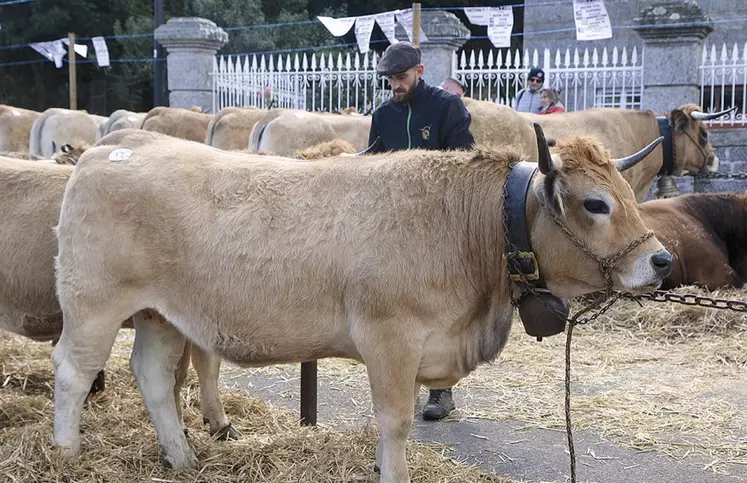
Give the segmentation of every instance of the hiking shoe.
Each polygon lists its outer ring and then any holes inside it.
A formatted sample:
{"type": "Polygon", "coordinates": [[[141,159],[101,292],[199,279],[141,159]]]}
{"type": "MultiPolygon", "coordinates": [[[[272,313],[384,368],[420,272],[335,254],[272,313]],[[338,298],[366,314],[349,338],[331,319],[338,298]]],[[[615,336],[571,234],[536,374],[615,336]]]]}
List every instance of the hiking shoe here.
{"type": "Polygon", "coordinates": [[[452,390],[450,389],[434,389],[430,391],[428,402],[425,404],[422,415],[424,420],[428,421],[439,420],[449,415],[449,414],[455,407],[452,396],[452,390]]]}

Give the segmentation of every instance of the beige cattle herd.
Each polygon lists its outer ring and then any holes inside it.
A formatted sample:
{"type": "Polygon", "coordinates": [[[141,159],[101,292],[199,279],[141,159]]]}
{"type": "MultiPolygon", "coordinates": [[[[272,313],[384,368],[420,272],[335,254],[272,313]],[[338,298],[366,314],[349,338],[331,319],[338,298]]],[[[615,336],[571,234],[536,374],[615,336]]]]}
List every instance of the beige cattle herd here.
{"type": "MultiPolygon", "coordinates": [[[[580,242],[599,258],[624,252],[611,276],[617,290],[644,291],[659,286],[672,258],[642,222],[635,205],[644,199],[663,163],[658,127],[654,113],[608,109],[544,116],[523,115],[498,104],[465,98],[478,148],[470,152],[413,151],[355,156],[367,147],[371,117],[347,111],[340,114],[230,106],[213,115],[189,109],[157,107],[145,114],[119,110],[106,117],[54,107],[40,113],[2,104],[0,113],[0,328],[37,340],[55,342],[55,442],[68,457],[80,454],[80,411],[95,376],[103,369],[120,326],[136,329],[131,365],[163,449],[165,462],[176,468],[199,465],[182,430],[179,393],[190,359],[199,377],[203,415],[213,434],[235,437],[218,395],[218,377],[221,358],[249,366],[338,357],[358,359],[367,365],[381,438],[375,455],[383,482],[408,482],[405,446],[413,415],[413,386],[448,387],[500,353],[507,339],[512,311],[507,295],[500,214],[508,166],[521,160],[538,163],[526,201],[526,221],[547,287],[560,296],[576,297],[605,287],[596,262],[573,244],[580,242]],[[596,211],[583,212],[589,201],[596,211]]],[[[718,161],[693,104],[672,111],[675,140],[694,136],[702,145],[676,141],[676,172],[718,169],[718,161]]]]}

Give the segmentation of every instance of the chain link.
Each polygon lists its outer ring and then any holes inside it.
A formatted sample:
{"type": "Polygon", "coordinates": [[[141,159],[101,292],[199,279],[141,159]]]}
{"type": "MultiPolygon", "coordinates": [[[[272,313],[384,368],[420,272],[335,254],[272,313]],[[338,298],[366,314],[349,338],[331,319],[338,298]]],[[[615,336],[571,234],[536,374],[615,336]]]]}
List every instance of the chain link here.
{"type": "Polygon", "coordinates": [[[747,180],[747,173],[730,173],[708,172],[689,172],[684,174],[687,176],[694,177],[698,179],[728,179],[743,180],[747,180]]]}
{"type": "Polygon", "coordinates": [[[671,302],[689,306],[698,306],[707,308],[729,310],[740,312],[747,313],[747,302],[739,300],[734,300],[719,298],[715,298],[693,294],[681,294],[673,292],[660,290],[644,294],[635,296],[628,294],[624,294],[625,298],[637,300],[645,300],[655,302],[671,302]]]}

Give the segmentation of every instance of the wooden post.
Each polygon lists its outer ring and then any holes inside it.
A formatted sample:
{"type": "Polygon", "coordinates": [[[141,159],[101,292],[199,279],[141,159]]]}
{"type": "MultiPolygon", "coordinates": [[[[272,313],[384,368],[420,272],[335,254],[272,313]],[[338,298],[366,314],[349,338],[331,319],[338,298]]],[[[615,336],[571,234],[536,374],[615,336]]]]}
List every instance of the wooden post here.
{"type": "Polygon", "coordinates": [[[413,3],[413,30],[412,34],[413,38],[413,45],[420,47],[421,16],[421,3],[413,3]]]}
{"type": "Polygon", "coordinates": [[[308,426],[315,426],[317,422],[317,360],[304,362],[301,365],[301,384],[300,407],[301,425],[308,426]]]}
{"type": "Polygon", "coordinates": [[[68,50],[69,72],[69,85],[70,107],[71,110],[77,110],[77,91],[76,68],[76,53],[74,49],[75,45],[75,33],[69,32],[68,37],[69,45],[68,50]]]}

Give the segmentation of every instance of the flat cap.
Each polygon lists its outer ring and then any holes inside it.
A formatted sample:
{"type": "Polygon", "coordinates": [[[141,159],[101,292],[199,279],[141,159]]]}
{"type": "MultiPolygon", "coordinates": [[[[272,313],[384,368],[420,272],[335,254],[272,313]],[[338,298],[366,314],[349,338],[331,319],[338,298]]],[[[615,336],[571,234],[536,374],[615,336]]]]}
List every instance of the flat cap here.
{"type": "Polygon", "coordinates": [[[399,42],[389,46],[385,51],[377,66],[377,74],[384,76],[388,76],[402,73],[421,63],[421,50],[417,47],[408,42],[399,42]]]}

